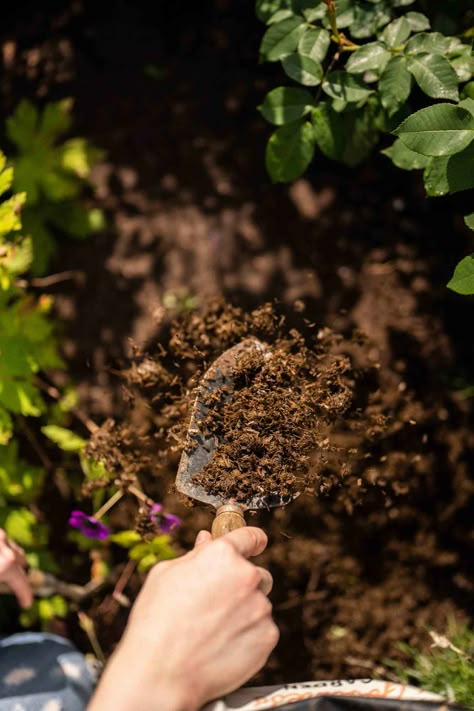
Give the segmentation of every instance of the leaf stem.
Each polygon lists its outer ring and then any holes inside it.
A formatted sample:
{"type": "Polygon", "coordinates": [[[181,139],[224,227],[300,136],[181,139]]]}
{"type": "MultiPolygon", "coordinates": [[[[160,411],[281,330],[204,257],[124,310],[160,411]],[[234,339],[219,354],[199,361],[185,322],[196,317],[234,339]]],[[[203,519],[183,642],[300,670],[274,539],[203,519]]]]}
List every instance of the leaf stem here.
{"type": "Polygon", "coordinates": [[[111,498],[104,503],[94,515],[94,518],[99,519],[108,511],[123,497],[124,493],[120,488],[111,498]]]}

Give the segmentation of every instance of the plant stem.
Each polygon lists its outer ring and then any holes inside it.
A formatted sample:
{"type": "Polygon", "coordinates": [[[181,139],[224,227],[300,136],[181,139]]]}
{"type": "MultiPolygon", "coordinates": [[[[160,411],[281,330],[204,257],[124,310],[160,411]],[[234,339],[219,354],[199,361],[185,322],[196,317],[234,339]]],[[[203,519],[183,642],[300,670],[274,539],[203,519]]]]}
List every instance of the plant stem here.
{"type": "Polygon", "coordinates": [[[98,660],[105,666],[106,661],[105,657],[97,637],[93,620],[83,612],[79,611],[78,615],[80,626],[86,634],[88,638],[94,653],[98,660]]]}
{"type": "Polygon", "coordinates": [[[153,505],[154,502],[148,497],[139,489],[134,485],[132,484],[127,487],[129,492],[133,494],[137,498],[148,505],[153,505]]]}
{"type": "Polygon", "coordinates": [[[95,514],[93,518],[99,519],[108,511],[123,497],[124,493],[122,490],[119,490],[114,493],[112,497],[103,504],[95,514]]]}

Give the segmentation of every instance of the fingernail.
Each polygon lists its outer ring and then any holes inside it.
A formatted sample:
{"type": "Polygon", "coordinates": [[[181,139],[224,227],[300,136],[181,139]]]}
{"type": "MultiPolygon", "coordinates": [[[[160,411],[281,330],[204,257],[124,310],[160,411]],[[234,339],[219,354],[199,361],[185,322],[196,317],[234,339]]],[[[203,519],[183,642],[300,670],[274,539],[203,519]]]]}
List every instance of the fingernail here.
{"type": "Polygon", "coordinates": [[[200,545],[207,541],[208,537],[208,531],[204,530],[203,530],[198,533],[198,534],[195,541],[195,547],[200,545]]]}

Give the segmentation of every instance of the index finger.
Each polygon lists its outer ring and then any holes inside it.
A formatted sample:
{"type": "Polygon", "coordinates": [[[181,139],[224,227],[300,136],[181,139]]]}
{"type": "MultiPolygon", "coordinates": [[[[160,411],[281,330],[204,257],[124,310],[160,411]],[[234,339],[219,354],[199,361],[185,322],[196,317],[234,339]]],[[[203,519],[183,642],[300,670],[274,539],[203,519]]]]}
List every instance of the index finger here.
{"type": "Polygon", "coordinates": [[[223,538],[234,547],[236,551],[246,558],[257,556],[265,550],[268,540],[267,536],[263,530],[259,528],[249,526],[236,529],[225,535],[223,538]]]}

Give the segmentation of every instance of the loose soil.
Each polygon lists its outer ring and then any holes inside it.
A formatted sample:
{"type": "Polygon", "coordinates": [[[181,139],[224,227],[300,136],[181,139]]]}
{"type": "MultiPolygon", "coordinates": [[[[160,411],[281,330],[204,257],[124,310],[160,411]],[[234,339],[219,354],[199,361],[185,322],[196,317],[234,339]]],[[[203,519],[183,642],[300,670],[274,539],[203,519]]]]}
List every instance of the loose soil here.
{"type": "MultiPolygon", "coordinates": [[[[118,2],[103,8],[91,2],[23,4],[22,12],[6,8],[2,30],[4,75],[0,86],[6,112],[24,95],[52,98],[75,96],[79,131],[107,150],[109,159],[97,169],[91,202],[107,210],[109,230],[84,242],[62,241],[55,270],[74,270],[82,278],[52,286],[58,313],[65,323],[65,354],[79,388],[82,408],[103,427],[89,446],[103,453],[116,476],[138,479],[149,495],[183,518],[184,524],[175,537],[178,550],[188,550],[199,528],[211,526],[211,512],[202,505],[190,506],[173,488],[190,406],[199,378],[215,357],[246,334],[251,313],[276,298],[286,318],[280,337],[285,344],[296,327],[316,362],[315,370],[334,378],[334,389],[322,387],[317,395],[344,399],[340,410],[315,408],[331,415],[303,434],[319,441],[307,464],[315,480],[287,507],[258,512],[250,519],[268,532],[270,544],[260,560],[274,574],[273,604],[282,639],[258,682],[391,673],[383,660],[403,657],[398,642],[428,646],[427,624],[443,633],[447,617],[472,619],[473,585],[471,575],[474,434],[470,402],[462,390],[472,382],[473,343],[465,328],[472,320],[472,301],[449,293],[444,287],[456,262],[471,250],[460,216],[470,211],[466,195],[426,201],[418,176],[395,170],[381,155],[354,172],[318,158],[308,176],[289,186],[272,186],[263,170],[263,152],[268,129],[254,110],[266,91],[282,80],[277,68],[257,65],[261,27],[254,19],[251,3],[210,0],[193,7],[182,1],[148,9],[144,2],[118,2]],[[199,305],[177,328],[170,325],[177,315],[199,305]],[[313,344],[317,332],[327,333],[331,344],[313,344]],[[207,306],[213,297],[223,297],[229,306],[207,306]]],[[[43,511],[52,523],[57,556],[66,575],[87,581],[89,570],[77,561],[77,546],[65,541],[67,515],[74,502],[66,481],[58,494],[59,473],[50,483],[51,505],[43,511]]],[[[108,654],[120,637],[128,612],[98,595],[86,607],[108,654]]],[[[119,528],[133,526],[139,510],[130,496],[111,514],[111,523],[119,528]]],[[[71,617],[67,630],[84,650],[88,643],[71,617]]],[[[111,549],[110,562],[120,570],[125,562],[122,551],[111,549]]],[[[140,576],[133,576],[125,591],[133,598],[140,586],[140,576]]],[[[297,369],[303,367],[298,345],[290,348],[297,369]]],[[[288,426],[283,410],[272,411],[280,425],[288,426]]]]}

